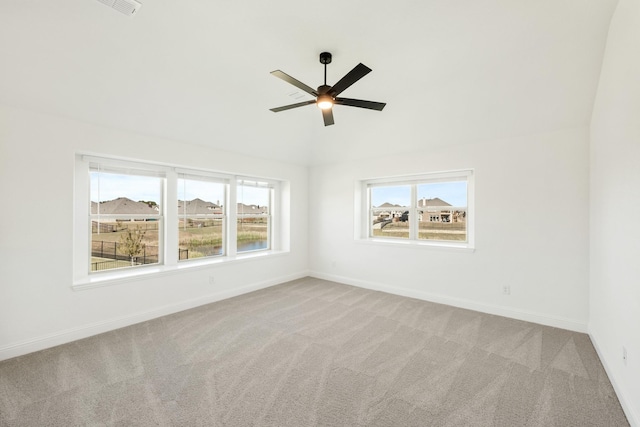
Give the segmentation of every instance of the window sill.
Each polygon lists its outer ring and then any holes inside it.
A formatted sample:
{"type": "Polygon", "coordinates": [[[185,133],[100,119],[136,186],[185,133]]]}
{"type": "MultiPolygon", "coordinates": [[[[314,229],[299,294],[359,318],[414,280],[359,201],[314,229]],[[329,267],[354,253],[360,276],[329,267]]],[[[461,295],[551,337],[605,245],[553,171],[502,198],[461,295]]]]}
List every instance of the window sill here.
{"type": "Polygon", "coordinates": [[[267,250],[269,251],[259,251],[239,254],[234,257],[227,256],[201,260],[182,261],[175,265],[165,265],[143,266],[133,269],[97,273],[75,280],[72,286],[73,291],[78,291],[134,281],[166,276],[205,269],[220,265],[224,265],[240,263],[262,258],[282,256],[290,253],[286,251],[267,250]]]}
{"type": "Polygon", "coordinates": [[[376,245],[389,247],[388,246],[408,248],[421,248],[436,250],[442,250],[458,252],[467,252],[471,253],[475,252],[475,248],[467,243],[443,242],[437,242],[431,241],[427,242],[396,239],[374,238],[356,238],[355,241],[360,244],[376,245]]]}

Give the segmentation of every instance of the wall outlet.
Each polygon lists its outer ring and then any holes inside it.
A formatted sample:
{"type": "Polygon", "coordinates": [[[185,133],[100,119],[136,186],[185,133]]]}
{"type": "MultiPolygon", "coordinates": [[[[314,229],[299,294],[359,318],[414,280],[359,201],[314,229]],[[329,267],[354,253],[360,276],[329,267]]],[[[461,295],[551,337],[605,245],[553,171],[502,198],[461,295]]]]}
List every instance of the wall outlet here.
{"type": "Polygon", "coordinates": [[[502,288],[502,293],[505,295],[509,295],[511,294],[511,290],[510,285],[504,285],[502,288]]]}
{"type": "Polygon", "coordinates": [[[624,365],[627,365],[627,350],[625,346],[623,346],[622,349],[622,357],[624,365]]]}
{"type": "Polygon", "coordinates": [[[213,285],[215,282],[214,276],[210,275],[209,278],[209,284],[213,285]]]}

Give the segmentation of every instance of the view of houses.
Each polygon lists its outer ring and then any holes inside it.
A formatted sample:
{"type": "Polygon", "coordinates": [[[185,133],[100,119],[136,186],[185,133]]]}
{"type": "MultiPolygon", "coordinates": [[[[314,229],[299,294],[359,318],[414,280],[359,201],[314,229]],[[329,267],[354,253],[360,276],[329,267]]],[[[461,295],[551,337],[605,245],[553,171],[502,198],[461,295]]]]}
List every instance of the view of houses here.
{"type": "MultiPolygon", "coordinates": [[[[425,240],[465,241],[467,229],[466,224],[467,208],[453,206],[444,200],[437,198],[423,198],[418,200],[417,209],[418,228],[417,233],[418,239],[425,240]]],[[[410,238],[410,225],[409,221],[410,207],[385,202],[376,207],[371,207],[371,235],[375,237],[410,238]]]]}
{"type": "MultiPolygon", "coordinates": [[[[159,207],[155,201],[134,201],[125,197],[120,197],[116,199],[99,203],[95,202],[91,202],[91,215],[159,215],[159,207]]],[[[201,215],[223,214],[222,206],[218,200],[216,203],[205,201],[197,198],[189,201],[178,200],[178,212],[182,215],[194,216],[201,215]]],[[[237,215],[261,215],[268,214],[268,206],[248,205],[241,203],[237,203],[237,215]]]]}
{"type": "MultiPolygon", "coordinates": [[[[454,207],[450,204],[436,197],[431,199],[423,198],[418,201],[418,222],[429,222],[452,223],[464,222],[466,217],[466,208],[462,207],[454,207]]],[[[379,206],[372,208],[373,216],[373,224],[387,221],[396,222],[403,222],[408,221],[409,208],[386,202],[379,206]]]]}
{"type": "MultiPolygon", "coordinates": [[[[119,197],[115,199],[98,203],[91,201],[92,229],[92,250],[91,271],[95,271],[158,263],[159,259],[159,226],[161,217],[160,208],[155,201],[134,201],[125,197],[119,197]],[[137,235],[139,249],[131,251],[132,241],[137,235]],[[132,234],[133,229],[137,234],[132,234]]],[[[196,198],[188,201],[179,200],[177,208],[179,213],[179,261],[210,256],[223,255],[224,211],[219,201],[215,203],[196,198]]],[[[237,203],[237,252],[264,249],[268,247],[268,206],[251,205],[237,203]]]]}

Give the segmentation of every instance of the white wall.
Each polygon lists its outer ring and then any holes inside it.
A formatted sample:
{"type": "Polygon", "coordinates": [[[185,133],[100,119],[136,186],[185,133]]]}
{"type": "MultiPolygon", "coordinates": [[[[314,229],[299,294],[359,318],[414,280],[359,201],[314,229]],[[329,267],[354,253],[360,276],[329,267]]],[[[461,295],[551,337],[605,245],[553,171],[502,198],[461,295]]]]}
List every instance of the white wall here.
{"type": "MultiPolygon", "coordinates": [[[[94,126],[71,120],[0,106],[0,247],[0,359],[39,349],[247,291],[306,275],[308,266],[307,207],[308,172],[306,167],[279,163],[167,140],[94,126]],[[189,167],[207,169],[288,180],[291,185],[291,250],[289,254],[234,263],[227,263],[187,272],[156,276],[100,288],[77,291],[72,290],[73,194],[74,154],[79,151],[161,162],[189,167]],[[214,275],[215,285],[209,285],[209,275],[214,275]]],[[[227,141],[232,145],[240,141],[227,141]]]]}
{"type": "MultiPolygon", "coordinates": [[[[449,147],[434,148],[423,152],[394,155],[392,140],[388,145],[386,157],[311,168],[310,173],[310,193],[312,197],[310,212],[310,268],[313,275],[359,285],[585,332],[588,312],[588,132],[585,128],[449,147]],[[407,248],[363,243],[354,240],[354,187],[356,180],[388,176],[461,169],[475,168],[476,251],[468,252],[427,248],[407,248]],[[502,285],[511,285],[511,296],[501,295],[502,285]]],[[[420,129],[414,134],[397,137],[420,138],[420,129]]]]}
{"type": "Polygon", "coordinates": [[[640,426],[640,229],[637,224],[640,216],[640,2],[636,0],[621,0],[612,20],[591,125],[591,172],[590,195],[591,211],[590,314],[589,331],[629,418],[633,425],[640,426]],[[624,365],[622,358],[622,346],[627,348],[628,360],[624,365]]]}

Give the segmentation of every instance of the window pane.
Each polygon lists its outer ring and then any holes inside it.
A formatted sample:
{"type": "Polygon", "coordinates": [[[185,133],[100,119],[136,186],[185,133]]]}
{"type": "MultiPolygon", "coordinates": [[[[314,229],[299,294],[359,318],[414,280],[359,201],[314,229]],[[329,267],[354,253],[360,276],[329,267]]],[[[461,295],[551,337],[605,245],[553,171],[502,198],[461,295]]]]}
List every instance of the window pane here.
{"type": "Polygon", "coordinates": [[[91,252],[90,270],[91,272],[149,264],[157,264],[159,260],[159,249],[158,238],[161,221],[157,220],[142,220],[122,219],[105,221],[93,219],[91,226],[91,252]]]}
{"type": "Polygon", "coordinates": [[[237,253],[249,251],[269,249],[269,245],[270,223],[269,219],[270,211],[271,190],[266,183],[255,182],[254,185],[238,185],[237,190],[237,253]]]}
{"type": "Polygon", "coordinates": [[[224,183],[203,180],[178,178],[178,185],[179,249],[179,260],[183,260],[213,256],[223,255],[224,251],[224,221],[223,217],[224,213],[222,204],[225,198],[225,187],[224,183]]]}
{"type": "Polygon", "coordinates": [[[159,229],[161,228],[162,178],[155,176],[146,176],[91,170],[90,175],[91,249],[90,272],[159,263],[159,229]],[[145,216],[150,218],[139,218],[145,216]]]}
{"type": "Polygon", "coordinates": [[[213,181],[178,178],[178,195],[179,215],[193,215],[216,214],[222,214],[222,206],[224,202],[225,194],[225,184],[213,181]]]}
{"type": "Polygon", "coordinates": [[[418,203],[418,222],[419,226],[418,239],[427,240],[467,241],[467,181],[458,182],[442,182],[417,185],[418,203]]]}
{"type": "Polygon", "coordinates": [[[238,185],[237,190],[237,195],[238,203],[237,208],[238,215],[268,215],[270,212],[270,198],[271,188],[242,185],[238,185]]]}
{"type": "Polygon", "coordinates": [[[159,215],[161,208],[162,178],[157,177],[132,175],[92,171],[90,174],[91,210],[92,215],[130,214],[137,215],[159,215]]]}
{"type": "Polygon", "coordinates": [[[409,214],[411,194],[411,187],[407,185],[391,186],[370,187],[371,209],[371,235],[374,237],[389,237],[409,239],[409,214]]]}

